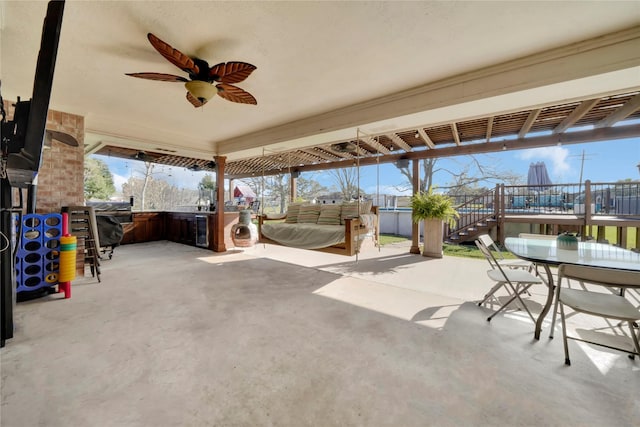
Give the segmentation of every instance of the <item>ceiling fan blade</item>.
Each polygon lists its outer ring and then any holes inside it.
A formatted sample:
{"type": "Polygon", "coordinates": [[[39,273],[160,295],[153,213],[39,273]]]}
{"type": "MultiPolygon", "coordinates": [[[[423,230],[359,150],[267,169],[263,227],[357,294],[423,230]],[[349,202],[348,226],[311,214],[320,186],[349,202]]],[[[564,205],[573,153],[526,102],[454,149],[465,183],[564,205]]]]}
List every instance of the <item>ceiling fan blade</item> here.
{"type": "Polygon", "coordinates": [[[199,99],[195,97],[189,92],[187,91],[186,97],[189,102],[196,108],[201,107],[207,102],[206,100],[202,101],[199,99]]]}
{"type": "Polygon", "coordinates": [[[148,33],[147,37],[152,45],[164,58],[184,71],[191,74],[197,75],[199,72],[199,68],[191,58],[163,41],[151,33],[148,33]]]}
{"type": "Polygon", "coordinates": [[[50,130],[45,130],[45,140],[50,146],[50,139],[54,139],[69,146],[78,147],[79,145],[78,141],[72,136],[66,133],[58,131],[50,130]]]}
{"type": "Polygon", "coordinates": [[[232,62],[222,63],[215,65],[210,68],[209,75],[214,81],[219,81],[225,83],[237,83],[246,79],[257,67],[251,64],[243,62],[231,61],[232,62]]]}
{"type": "Polygon", "coordinates": [[[228,84],[222,83],[215,86],[218,90],[218,95],[227,100],[232,102],[257,105],[256,99],[249,93],[238,87],[228,84]]]}
{"type": "Polygon", "coordinates": [[[141,73],[126,73],[127,76],[129,76],[146,79],[158,81],[175,82],[188,82],[189,80],[185,78],[178,76],[169,74],[149,72],[143,72],[141,73]]]}

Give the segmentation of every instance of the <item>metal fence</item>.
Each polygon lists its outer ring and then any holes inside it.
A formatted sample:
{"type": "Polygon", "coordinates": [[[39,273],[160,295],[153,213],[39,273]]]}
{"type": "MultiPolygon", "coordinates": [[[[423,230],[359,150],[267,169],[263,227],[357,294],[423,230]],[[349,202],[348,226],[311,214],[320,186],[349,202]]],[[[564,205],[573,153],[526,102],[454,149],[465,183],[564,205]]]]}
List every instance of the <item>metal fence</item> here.
{"type": "Polygon", "coordinates": [[[453,196],[454,202],[461,214],[467,214],[473,212],[480,217],[484,213],[497,212],[501,206],[506,214],[529,214],[584,215],[589,207],[590,215],[615,216],[640,216],[640,182],[593,183],[587,181],[579,184],[563,184],[531,186],[523,185],[510,186],[500,185],[494,190],[481,195],[465,195],[453,196]]]}

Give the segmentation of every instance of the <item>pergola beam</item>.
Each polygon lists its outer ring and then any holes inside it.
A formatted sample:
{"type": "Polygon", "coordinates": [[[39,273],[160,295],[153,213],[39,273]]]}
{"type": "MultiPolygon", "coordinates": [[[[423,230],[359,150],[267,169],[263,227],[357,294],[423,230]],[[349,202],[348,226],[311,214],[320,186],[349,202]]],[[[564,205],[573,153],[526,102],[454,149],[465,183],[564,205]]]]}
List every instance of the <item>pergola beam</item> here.
{"type": "Polygon", "coordinates": [[[627,101],[624,105],[594,125],[596,128],[600,128],[612,126],[618,122],[625,119],[639,109],[640,109],[640,94],[638,94],[627,101]]]}
{"type": "Polygon", "coordinates": [[[340,157],[337,156],[332,154],[328,154],[321,150],[310,148],[312,149],[301,149],[300,151],[304,152],[311,155],[316,156],[324,160],[333,161],[334,161],[340,157]]]}
{"type": "Polygon", "coordinates": [[[488,118],[488,120],[486,134],[486,141],[487,143],[490,142],[492,134],[492,132],[494,117],[492,116],[488,118]]]}
{"type": "Polygon", "coordinates": [[[569,128],[587,114],[600,100],[600,98],[596,98],[594,99],[586,100],[580,103],[580,105],[570,114],[557,126],[553,130],[553,134],[558,134],[563,132],[569,128]]]}
{"type": "Polygon", "coordinates": [[[84,151],[84,155],[87,156],[94,154],[107,145],[102,142],[103,141],[99,141],[94,144],[90,146],[85,147],[84,151]]]}
{"type": "Polygon", "coordinates": [[[427,146],[431,149],[435,149],[435,145],[431,139],[428,135],[424,130],[423,128],[419,128],[417,131],[419,135],[427,146]]]}
{"type": "Polygon", "coordinates": [[[349,154],[333,150],[330,146],[328,147],[323,147],[325,150],[335,155],[340,158],[345,159],[349,159],[353,158],[353,156],[349,154]]]}
{"type": "Polygon", "coordinates": [[[386,154],[390,154],[390,151],[384,145],[380,144],[377,140],[372,137],[367,137],[360,140],[362,141],[362,142],[368,145],[377,152],[379,153],[386,154]]]}
{"type": "Polygon", "coordinates": [[[457,128],[456,123],[451,123],[450,125],[453,138],[457,146],[460,146],[461,144],[460,137],[457,128]]]}
{"type": "MultiPolygon", "coordinates": [[[[640,136],[640,124],[626,126],[602,128],[584,131],[556,134],[502,141],[455,146],[451,146],[430,150],[425,150],[363,158],[359,159],[360,166],[374,165],[378,163],[391,163],[401,159],[421,159],[496,152],[507,150],[517,150],[549,146],[584,143],[632,138],[640,136]]],[[[353,166],[353,162],[341,161],[297,167],[291,169],[303,172],[336,169],[353,166]]],[[[252,175],[234,175],[226,178],[242,178],[252,175]]],[[[265,171],[265,175],[277,174],[277,171],[265,171]]]]}
{"type": "Polygon", "coordinates": [[[403,140],[396,134],[394,133],[386,134],[386,135],[392,142],[394,144],[405,151],[406,152],[410,152],[412,151],[412,147],[403,140]]]}
{"type": "Polygon", "coordinates": [[[520,138],[524,138],[528,132],[529,132],[539,115],[541,111],[541,109],[537,109],[530,111],[530,112],[528,116],[518,134],[519,139],[520,138]]]}

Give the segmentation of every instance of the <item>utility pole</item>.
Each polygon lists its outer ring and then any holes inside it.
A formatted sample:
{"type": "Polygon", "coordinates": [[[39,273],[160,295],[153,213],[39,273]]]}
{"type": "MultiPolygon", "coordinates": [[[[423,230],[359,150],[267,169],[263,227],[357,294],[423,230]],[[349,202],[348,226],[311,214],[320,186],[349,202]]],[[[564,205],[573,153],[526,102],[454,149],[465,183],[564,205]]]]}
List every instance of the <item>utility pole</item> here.
{"type": "Polygon", "coordinates": [[[579,179],[579,188],[578,195],[582,194],[581,193],[581,189],[582,185],[583,177],[584,166],[585,160],[590,160],[593,158],[588,156],[591,156],[589,155],[585,155],[585,150],[583,149],[581,155],[576,155],[570,156],[568,157],[572,157],[577,158],[575,157],[581,158],[581,165],[579,179]]]}

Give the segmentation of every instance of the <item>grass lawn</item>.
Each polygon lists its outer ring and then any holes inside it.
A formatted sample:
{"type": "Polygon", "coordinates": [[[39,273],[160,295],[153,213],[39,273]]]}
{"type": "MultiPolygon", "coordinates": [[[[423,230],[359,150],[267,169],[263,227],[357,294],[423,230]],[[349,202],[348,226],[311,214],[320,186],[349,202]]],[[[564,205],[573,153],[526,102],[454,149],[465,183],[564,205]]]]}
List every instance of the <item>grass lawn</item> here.
{"type": "MultiPolygon", "coordinates": [[[[484,257],[474,244],[466,245],[455,245],[443,244],[443,251],[444,255],[462,257],[483,259],[484,257]]],[[[405,242],[410,242],[409,238],[402,236],[384,234],[380,234],[380,244],[382,245],[405,242]]],[[[516,258],[508,252],[504,254],[506,259],[508,257],[516,258]]]]}
{"type": "MultiPolygon", "coordinates": [[[[627,241],[626,248],[629,249],[638,247],[636,240],[636,236],[635,229],[631,228],[627,228],[627,241]]],[[[605,227],[605,237],[612,245],[617,243],[617,227],[605,227]]]]}
{"type": "MultiPolygon", "coordinates": [[[[484,255],[480,251],[474,244],[470,245],[455,245],[443,244],[443,254],[449,256],[484,259],[484,255]]],[[[504,258],[516,258],[512,254],[507,251],[505,254],[503,251],[504,258]]]]}
{"type": "Polygon", "coordinates": [[[379,239],[380,245],[385,246],[383,245],[397,243],[406,242],[410,241],[410,239],[404,236],[393,235],[389,234],[380,234],[379,239]]]}

